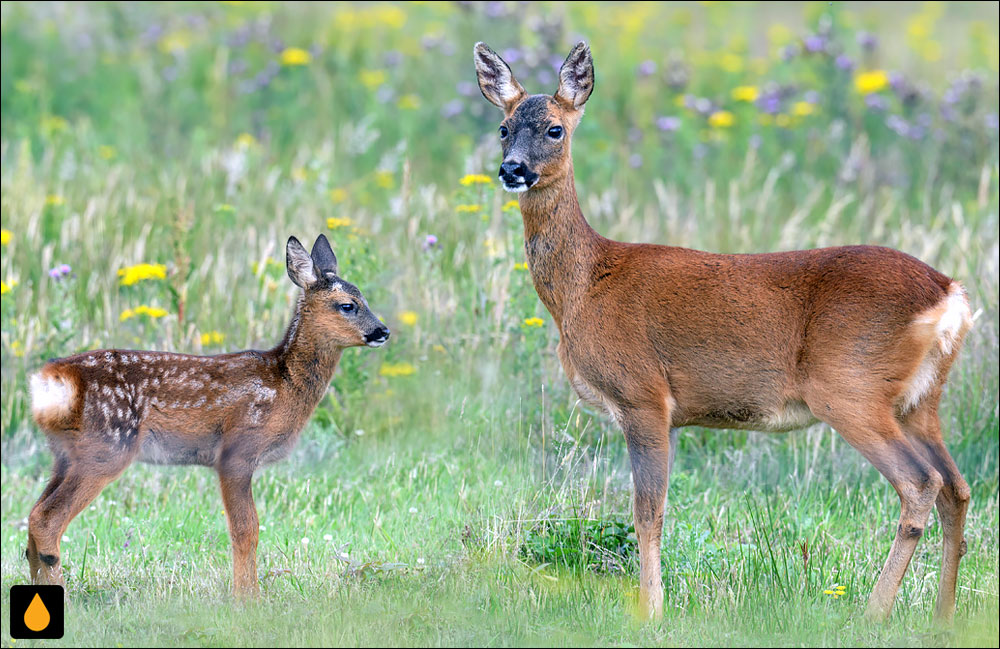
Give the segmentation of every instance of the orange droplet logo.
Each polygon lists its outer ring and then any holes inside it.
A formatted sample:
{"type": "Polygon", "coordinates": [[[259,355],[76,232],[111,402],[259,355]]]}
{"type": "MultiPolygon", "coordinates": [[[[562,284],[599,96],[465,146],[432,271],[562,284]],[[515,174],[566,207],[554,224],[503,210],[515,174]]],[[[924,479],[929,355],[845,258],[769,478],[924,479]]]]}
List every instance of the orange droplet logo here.
{"type": "Polygon", "coordinates": [[[24,622],[27,628],[35,632],[39,632],[45,629],[50,623],[50,614],[37,592],[25,612],[24,617],[24,622]]]}

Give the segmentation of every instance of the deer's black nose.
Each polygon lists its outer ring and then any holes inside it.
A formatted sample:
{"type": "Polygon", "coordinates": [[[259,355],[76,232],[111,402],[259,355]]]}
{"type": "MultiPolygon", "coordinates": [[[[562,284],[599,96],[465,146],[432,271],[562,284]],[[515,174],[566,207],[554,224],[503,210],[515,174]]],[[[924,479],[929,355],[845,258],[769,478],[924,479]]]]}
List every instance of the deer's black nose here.
{"type": "Polygon", "coordinates": [[[527,168],[523,162],[502,162],[499,174],[501,178],[506,178],[510,179],[517,178],[524,179],[527,174],[527,168]]]}
{"type": "Polygon", "coordinates": [[[366,344],[373,344],[377,345],[386,342],[390,335],[390,331],[385,326],[379,327],[370,333],[366,335],[365,340],[366,344]]]}

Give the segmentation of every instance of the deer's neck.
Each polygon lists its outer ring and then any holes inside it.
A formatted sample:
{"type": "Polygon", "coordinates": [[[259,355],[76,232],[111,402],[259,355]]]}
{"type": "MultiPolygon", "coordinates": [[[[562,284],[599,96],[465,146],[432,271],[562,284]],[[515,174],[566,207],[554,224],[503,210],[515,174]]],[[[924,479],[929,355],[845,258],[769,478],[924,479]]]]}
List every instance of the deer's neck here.
{"type": "Polygon", "coordinates": [[[537,294],[559,326],[568,301],[586,287],[603,239],[587,222],[580,208],[575,188],[572,164],[566,176],[543,188],[530,190],[520,195],[519,202],[524,224],[525,247],[530,270],[537,294]]]}
{"type": "Polygon", "coordinates": [[[311,330],[304,296],[300,294],[294,313],[282,340],[273,351],[293,399],[301,399],[310,412],[325,392],[341,357],[343,349],[326,343],[318,333],[311,330]]]}

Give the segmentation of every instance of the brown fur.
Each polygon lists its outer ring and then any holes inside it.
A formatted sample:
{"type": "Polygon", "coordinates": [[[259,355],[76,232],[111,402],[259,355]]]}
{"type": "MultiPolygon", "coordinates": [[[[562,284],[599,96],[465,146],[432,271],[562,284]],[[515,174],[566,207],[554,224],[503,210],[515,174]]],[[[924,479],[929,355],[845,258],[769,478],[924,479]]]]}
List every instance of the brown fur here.
{"type": "MultiPolygon", "coordinates": [[[[514,95],[517,99],[495,103],[504,110],[502,181],[520,194],[528,263],[536,291],[560,329],[559,358],[571,383],[582,397],[606,409],[623,429],[632,462],[635,524],[639,541],[641,599],[651,617],[662,614],[660,547],[664,502],[674,450],[670,429],[687,425],[781,431],[802,427],[817,420],[828,423],[890,480],[901,497],[902,511],[896,541],[869,602],[870,615],[886,617],[935,499],[947,539],[936,616],[947,621],[953,613],[955,584],[969,490],[943,444],[936,408],[946,376],[972,320],[960,285],[911,256],[884,247],[856,246],[768,254],[722,255],[675,247],[612,241],[595,232],[582,215],[575,189],[569,141],[594,83],[589,51],[582,42],[570,53],[554,97],[495,88],[499,75],[479,77],[484,96],[514,95]],[[563,138],[551,137],[554,124],[566,129],[563,138]]],[[[474,50],[478,69],[499,68],[503,60],[481,43],[474,50]]]]}
{"type": "Polygon", "coordinates": [[[294,238],[288,240],[289,276],[305,290],[299,295],[293,317],[282,341],[273,350],[240,352],[213,356],[195,356],[161,352],[106,350],[90,352],[48,362],[32,380],[35,420],[47,436],[55,459],[52,479],[29,515],[28,559],[33,583],[62,583],[59,543],[70,521],[135,460],[160,464],[196,464],[213,467],[218,473],[232,542],[234,562],[234,593],[257,593],[256,556],[258,521],[251,489],[252,474],[262,465],[283,458],[294,446],[300,433],[327,388],[344,348],[384,342],[389,333],[371,312],[359,290],[336,276],[336,260],[322,234],[310,256],[294,238]],[[354,304],[351,314],[344,314],[339,305],[354,304]],[[46,388],[52,388],[59,397],[47,397],[46,388]]]}

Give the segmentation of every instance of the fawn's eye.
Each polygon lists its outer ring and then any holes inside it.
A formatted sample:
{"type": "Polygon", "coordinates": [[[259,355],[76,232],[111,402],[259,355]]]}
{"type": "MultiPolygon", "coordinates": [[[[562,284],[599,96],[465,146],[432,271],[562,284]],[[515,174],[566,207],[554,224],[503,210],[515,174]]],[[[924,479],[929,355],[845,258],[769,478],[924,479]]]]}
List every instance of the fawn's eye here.
{"type": "Polygon", "coordinates": [[[338,305],[339,310],[345,313],[353,313],[356,309],[355,304],[351,303],[343,303],[338,305]]]}
{"type": "Polygon", "coordinates": [[[548,136],[553,139],[560,139],[563,133],[563,128],[557,125],[549,128],[547,132],[548,136]]]}
{"type": "Polygon", "coordinates": [[[499,129],[500,139],[504,139],[508,136],[509,132],[508,128],[505,126],[500,126],[499,129]]]}

